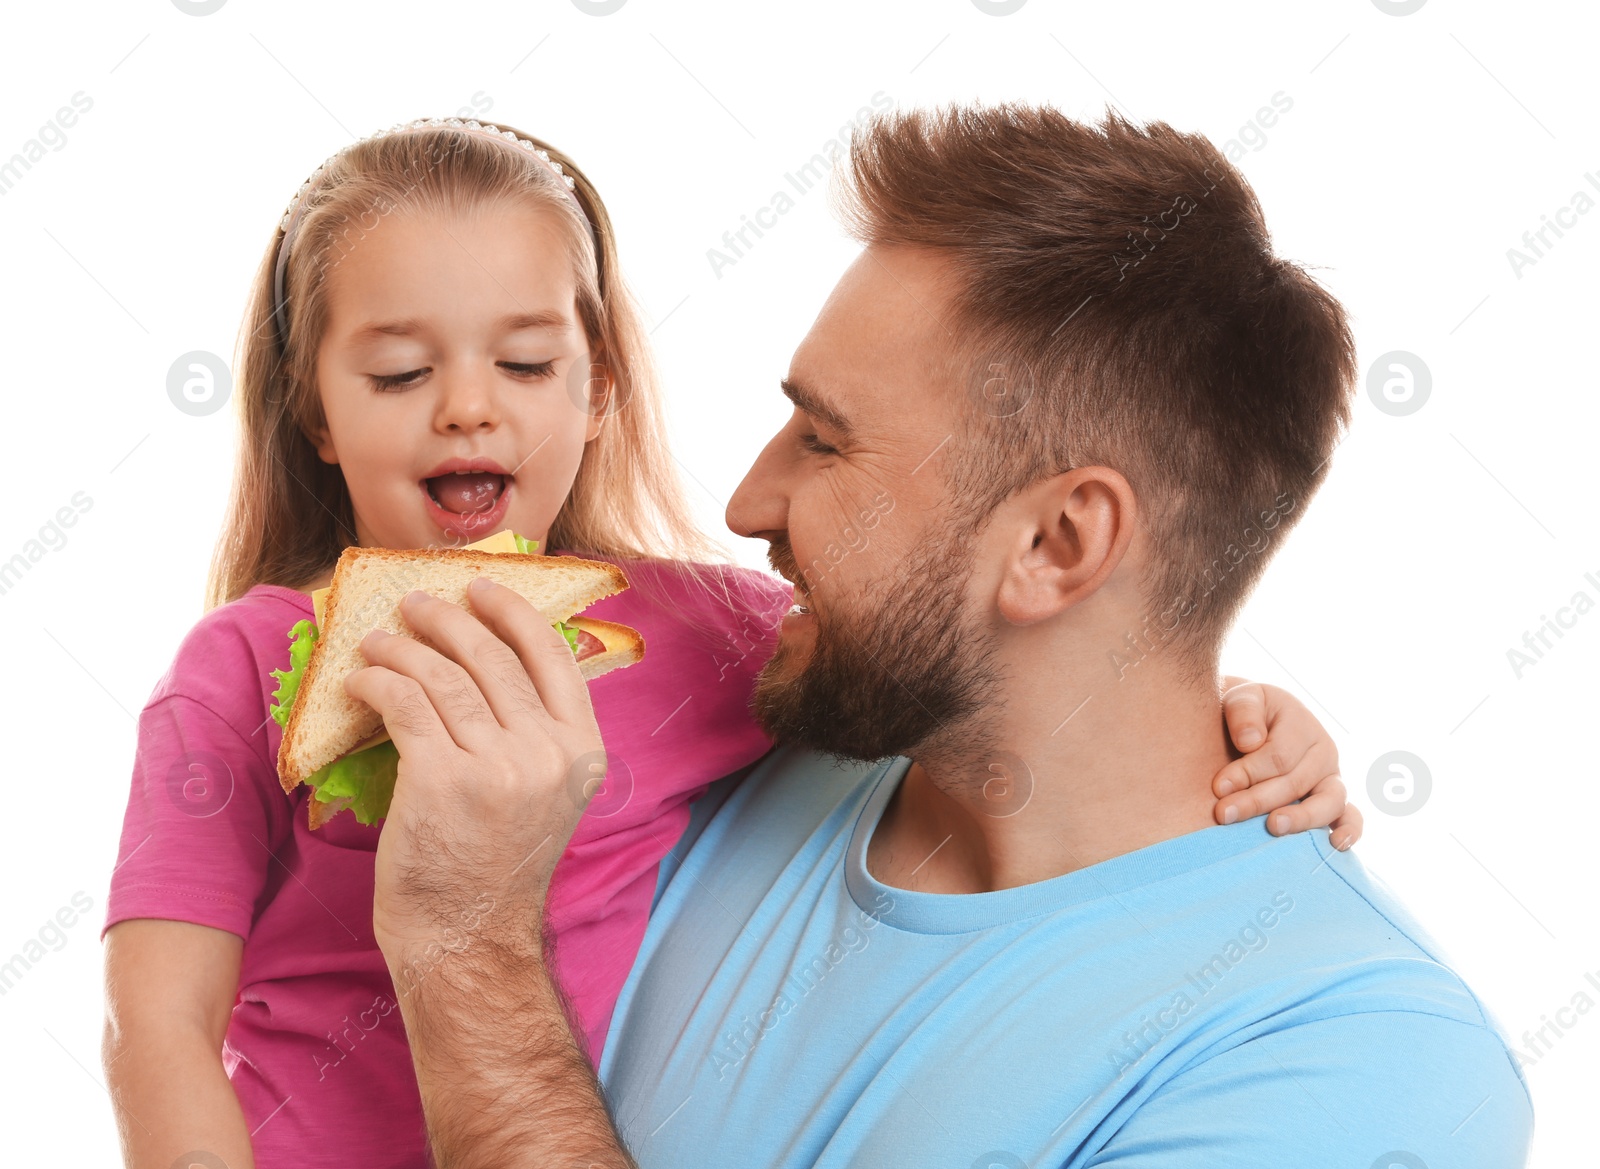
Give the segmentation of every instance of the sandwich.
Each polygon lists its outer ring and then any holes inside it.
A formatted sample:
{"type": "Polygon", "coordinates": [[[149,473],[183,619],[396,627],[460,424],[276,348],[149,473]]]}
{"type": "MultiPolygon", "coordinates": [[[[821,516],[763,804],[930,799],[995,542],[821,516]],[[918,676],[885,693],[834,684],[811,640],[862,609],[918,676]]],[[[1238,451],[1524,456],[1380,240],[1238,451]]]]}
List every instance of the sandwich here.
{"type": "Polygon", "coordinates": [[[374,708],[344,693],[344,677],[366,664],[358,643],[375,627],[421,640],[400,615],[399,601],[418,588],[453,603],[464,603],[468,584],[481,575],[520,593],[564,635],[586,681],[642,660],[645,645],[639,632],[627,626],[575,615],[593,603],[628,587],[626,576],[615,565],[576,558],[539,555],[536,542],[504,532],[460,549],[403,551],[350,547],[340,556],[329,587],[312,593],[315,621],[300,621],[290,630],[289,668],[270,672],[278,684],[270,714],[284,729],[277,760],[279,779],[288,794],[304,783],[313,788],[308,825],[314,830],[341,810],[349,809],[361,824],[371,825],[388,815],[400,756],[374,708]]]}

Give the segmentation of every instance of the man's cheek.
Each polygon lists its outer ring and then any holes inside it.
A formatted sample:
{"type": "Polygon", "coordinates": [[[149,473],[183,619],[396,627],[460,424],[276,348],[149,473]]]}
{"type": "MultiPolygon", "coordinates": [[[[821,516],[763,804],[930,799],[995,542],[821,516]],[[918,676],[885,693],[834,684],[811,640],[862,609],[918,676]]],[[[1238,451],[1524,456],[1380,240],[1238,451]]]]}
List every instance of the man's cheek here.
{"type": "Polygon", "coordinates": [[[824,560],[818,558],[806,563],[800,564],[798,570],[799,580],[806,592],[815,594],[819,592],[828,576],[828,567],[824,560]]]}

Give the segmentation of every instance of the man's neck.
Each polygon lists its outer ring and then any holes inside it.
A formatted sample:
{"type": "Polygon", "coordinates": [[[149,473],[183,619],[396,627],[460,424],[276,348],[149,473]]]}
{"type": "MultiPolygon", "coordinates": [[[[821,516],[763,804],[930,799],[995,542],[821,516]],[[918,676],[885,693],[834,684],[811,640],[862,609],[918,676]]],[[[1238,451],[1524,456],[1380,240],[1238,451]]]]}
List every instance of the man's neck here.
{"type": "Polygon", "coordinates": [[[884,884],[928,892],[967,893],[1010,888],[1048,879],[1214,824],[1211,779],[1230,757],[1219,695],[1213,684],[1192,685],[1148,659],[1124,678],[1074,692],[1067,677],[1086,677],[1089,671],[1051,671],[1061,684],[1016,686],[979,717],[994,748],[974,754],[952,739],[913,754],[915,761],[887,808],[868,848],[868,868],[884,884]]]}

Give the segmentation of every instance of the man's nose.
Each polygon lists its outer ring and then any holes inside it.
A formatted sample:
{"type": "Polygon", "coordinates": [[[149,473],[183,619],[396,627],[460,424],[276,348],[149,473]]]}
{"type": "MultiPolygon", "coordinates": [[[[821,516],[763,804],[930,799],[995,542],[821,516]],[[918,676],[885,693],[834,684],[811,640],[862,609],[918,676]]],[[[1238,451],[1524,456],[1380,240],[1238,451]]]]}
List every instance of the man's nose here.
{"type": "Polygon", "coordinates": [[[759,536],[763,533],[784,531],[788,525],[788,495],[776,450],[780,435],[773,437],[758,456],[730,498],[725,513],[725,521],[730,530],[741,537],[759,536]]]}

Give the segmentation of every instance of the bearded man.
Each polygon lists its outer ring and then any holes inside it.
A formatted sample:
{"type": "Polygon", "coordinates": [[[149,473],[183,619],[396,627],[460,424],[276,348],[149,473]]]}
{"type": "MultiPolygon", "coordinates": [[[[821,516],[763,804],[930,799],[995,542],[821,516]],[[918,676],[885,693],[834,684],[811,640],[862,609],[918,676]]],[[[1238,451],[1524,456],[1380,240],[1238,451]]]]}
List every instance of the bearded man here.
{"type": "MultiPolygon", "coordinates": [[[[495,632],[443,602],[413,612],[433,644],[520,662],[542,705],[536,727],[507,728],[492,800],[464,798],[485,768],[445,733],[477,693],[469,679],[436,696],[425,685],[439,655],[404,645],[361,693],[384,712],[407,762],[379,851],[375,930],[394,969],[432,939],[458,900],[486,887],[509,911],[402,1007],[440,1165],[585,1165],[756,1166],[1482,1167],[1522,1165],[1532,1123],[1528,1094],[1501,1033],[1421,930],[1352,857],[1313,832],[1274,837],[1259,820],[1213,824],[1210,779],[1230,757],[1219,701],[1217,652],[1248,591],[1319,485],[1350,409],[1356,357],[1344,310],[1305,271],[1273,254],[1260,206],[1242,176],[1202,137],[1113,117],[1089,127],[1047,108],[1004,106],[886,114],[853,143],[842,201],[845,220],[863,245],[797,351],[783,385],[794,414],[754,462],[727,509],[732,530],[765,539],[796,597],[757,691],[757,713],[781,745],[740,782],[716,786],[663,871],[648,932],[614,1018],[597,1085],[569,1033],[536,928],[549,871],[573,822],[565,770],[599,745],[585,691],[558,638],[526,605],[489,588],[473,604],[495,632]]],[[[1305,620],[1338,620],[1321,601],[1305,620]]]]}

